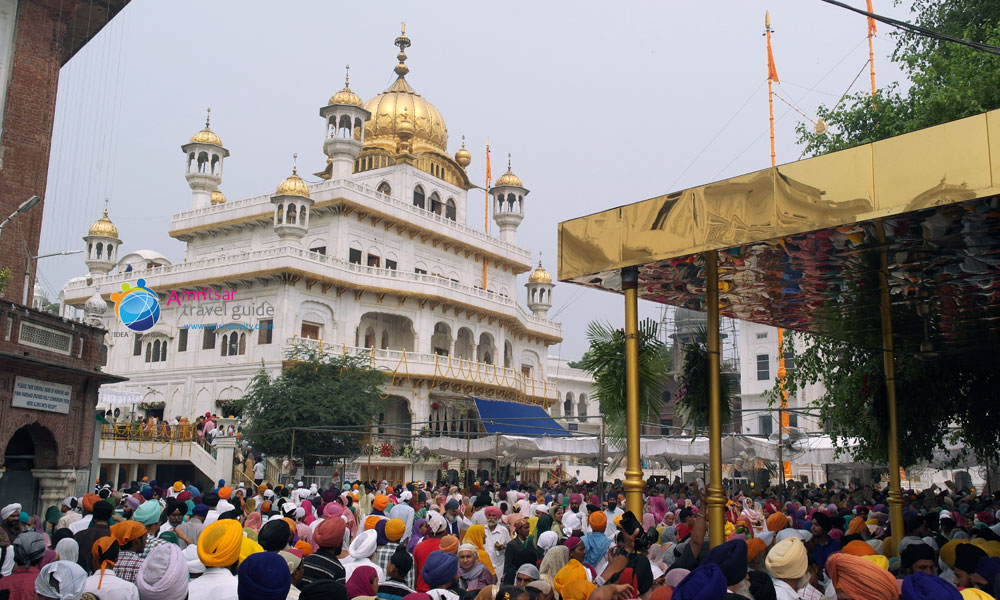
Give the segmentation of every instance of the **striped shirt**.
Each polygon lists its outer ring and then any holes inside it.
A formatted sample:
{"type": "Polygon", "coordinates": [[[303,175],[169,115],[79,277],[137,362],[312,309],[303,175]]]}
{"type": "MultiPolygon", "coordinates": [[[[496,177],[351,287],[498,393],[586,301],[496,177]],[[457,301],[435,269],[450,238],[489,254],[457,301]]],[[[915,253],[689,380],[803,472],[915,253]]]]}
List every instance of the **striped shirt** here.
{"type": "Polygon", "coordinates": [[[303,559],[303,566],[304,572],[301,584],[301,588],[315,581],[324,580],[345,581],[345,569],[337,557],[337,552],[332,552],[322,547],[318,552],[311,554],[303,559]]]}

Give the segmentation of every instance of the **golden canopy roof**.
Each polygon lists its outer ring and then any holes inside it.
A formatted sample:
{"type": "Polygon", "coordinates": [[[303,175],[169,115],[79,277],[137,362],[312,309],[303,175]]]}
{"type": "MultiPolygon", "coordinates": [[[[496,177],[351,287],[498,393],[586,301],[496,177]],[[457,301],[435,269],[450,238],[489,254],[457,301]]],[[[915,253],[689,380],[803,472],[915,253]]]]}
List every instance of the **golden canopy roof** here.
{"type": "Polygon", "coordinates": [[[395,43],[401,49],[398,55],[399,63],[395,69],[398,78],[387,90],[367,102],[365,107],[372,115],[365,125],[365,146],[381,147],[395,154],[399,142],[406,141],[398,136],[398,129],[401,122],[408,121],[408,125],[404,125],[404,138],[408,138],[412,153],[431,151],[447,155],[447,128],[441,114],[435,106],[414,91],[405,79],[405,75],[409,70],[405,63],[405,48],[409,46],[410,42],[405,33],[396,38],[395,43]],[[413,132],[412,139],[407,135],[411,125],[413,132]]]}
{"type": "Polygon", "coordinates": [[[221,204],[226,202],[226,199],[223,193],[219,190],[215,189],[211,194],[210,200],[211,204],[221,204]]]}
{"type": "Polygon", "coordinates": [[[306,198],[310,198],[310,194],[308,186],[305,181],[300,178],[297,174],[297,169],[293,167],[293,173],[281,182],[276,189],[275,195],[285,195],[298,196],[306,198]]]}
{"type": "Polygon", "coordinates": [[[528,279],[529,283],[551,283],[552,279],[551,275],[542,266],[540,261],[536,269],[531,274],[528,279]]]}
{"type": "Polygon", "coordinates": [[[107,209],[106,209],[102,217],[98,220],[92,224],[88,231],[88,236],[98,236],[114,238],[118,238],[119,232],[117,228],[108,217],[107,209]]]}

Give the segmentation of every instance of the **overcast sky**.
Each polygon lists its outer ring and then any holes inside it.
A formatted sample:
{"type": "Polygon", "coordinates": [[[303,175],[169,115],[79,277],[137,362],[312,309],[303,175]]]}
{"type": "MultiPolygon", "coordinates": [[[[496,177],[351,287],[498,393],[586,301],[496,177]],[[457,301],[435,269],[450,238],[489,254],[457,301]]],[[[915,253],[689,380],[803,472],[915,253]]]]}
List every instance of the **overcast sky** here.
{"type": "MultiPolygon", "coordinates": [[[[490,138],[494,178],[501,173],[509,151],[515,172],[531,191],[517,238],[556,275],[557,222],[769,166],[764,12],[771,11],[775,60],[781,81],[775,91],[814,119],[818,104],[833,105],[859,75],[851,91],[868,90],[866,19],[818,0],[706,0],[699,2],[434,2],[230,1],[134,0],[61,71],[40,253],[81,248],[88,226],[101,215],[105,196],[127,252],[148,247],[181,261],[184,245],[166,235],[171,215],[192,207],[180,145],[203,126],[206,106],[212,107],[212,126],[230,152],[221,189],[230,201],[272,190],[289,172],[293,153],[299,153],[300,174],[322,169],[324,125],[317,111],[343,85],[344,65],[351,64],[351,88],[367,101],[392,83],[400,21],[406,21],[411,86],[440,109],[449,130],[449,153],[455,153],[464,134],[474,160],[468,169],[473,183],[484,180],[484,144],[490,138]]],[[[553,315],[563,323],[564,342],[549,353],[577,359],[586,348],[585,327],[593,319],[623,322],[622,297],[560,283],[555,290],[553,315]]],[[[39,281],[51,299],[69,278],[87,273],[81,255],[41,259],[39,281]]],[[[775,107],[778,163],[793,162],[803,151],[795,142],[794,125],[805,119],[776,98],[775,107]]],[[[879,86],[902,77],[889,58],[894,46],[889,26],[881,26],[874,45],[879,86]]],[[[468,226],[482,226],[482,191],[470,191],[468,226]]],[[[910,20],[907,7],[875,0],[875,11],[910,20]]],[[[639,315],[659,318],[661,307],[643,302],[639,315]]]]}

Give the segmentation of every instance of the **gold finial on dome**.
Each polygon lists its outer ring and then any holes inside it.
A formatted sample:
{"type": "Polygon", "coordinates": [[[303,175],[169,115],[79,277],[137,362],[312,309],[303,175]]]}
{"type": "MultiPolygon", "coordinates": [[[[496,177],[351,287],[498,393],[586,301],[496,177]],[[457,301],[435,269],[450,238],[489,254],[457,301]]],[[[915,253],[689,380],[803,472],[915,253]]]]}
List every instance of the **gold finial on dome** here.
{"type": "Polygon", "coordinates": [[[297,152],[293,156],[293,170],[292,174],[280,183],[275,192],[276,195],[285,195],[298,196],[306,198],[310,198],[310,194],[308,186],[305,181],[300,178],[297,174],[297,152]]]}
{"type": "Polygon", "coordinates": [[[219,204],[223,204],[227,201],[224,195],[220,190],[216,189],[211,192],[211,199],[210,201],[212,205],[219,204]]]}
{"type": "Polygon", "coordinates": [[[345,79],[345,87],[330,98],[328,104],[338,104],[360,106],[364,106],[363,100],[349,88],[349,63],[345,68],[346,72],[345,79]]]}
{"type": "Polygon", "coordinates": [[[464,169],[471,163],[471,155],[469,151],[465,148],[465,137],[463,134],[462,139],[462,146],[456,153],[454,157],[456,162],[464,169]]]}
{"type": "Polygon", "coordinates": [[[191,143],[203,143],[210,144],[222,147],[222,142],[218,135],[213,132],[210,128],[210,106],[207,111],[205,128],[199,131],[189,139],[191,143]]]}
{"type": "Polygon", "coordinates": [[[399,63],[394,70],[399,77],[405,76],[409,71],[408,67],[404,64],[407,57],[404,50],[411,45],[410,39],[405,34],[405,22],[401,22],[401,34],[394,40],[394,44],[401,50],[397,56],[399,63]]]}
{"type": "Polygon", "coordinates": [[[523,187],[522,180],[513,173],[511,169],[511,163],[510,154],[508,154],[508,171],[504,174],[496,181],[495,186],[508,186],[523,187]]]}
{"type": "Polygon", "coordinates": [[[102,217],[92,224],[88,231],[88,236],[97,236],[114,238],[118,238],[119,232],[117,228],[109,218],[108,213],[108,207],[109,199],[105,198],[105,208],[102,217]]]}

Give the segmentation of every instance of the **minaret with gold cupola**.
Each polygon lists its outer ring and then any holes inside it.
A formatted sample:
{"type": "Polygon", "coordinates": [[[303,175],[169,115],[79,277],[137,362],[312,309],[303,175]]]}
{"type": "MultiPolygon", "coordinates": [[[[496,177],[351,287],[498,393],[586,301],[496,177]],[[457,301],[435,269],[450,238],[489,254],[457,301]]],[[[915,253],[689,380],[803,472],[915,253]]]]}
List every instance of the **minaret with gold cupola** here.
{"type": "Polygon", "coordinates": [[[500,229],[500,236],[503,241],[516,245],[516,232],[517,228],[524,218],[524,198],[529,192],[523,185],[522,180],[511,171],[510,156],[508,154],[508,170],[496,182],[490,191],[494,201],[493,213],[494,219],[500,229]]]}
{"type": "Polygon", "coordinates": [[[113,224],[108,215],[108,210],[106,206],[102,217],[92,224],[87,235],[82,238],[86,244],[85,253],[85,263],[92,275],[103,275],[109,273],[114,267],[118,259],[118,250],[121,243],[118,228],[113,224]]]}
{"type": "Polygon", "coordinates": [[[273,224],[275,232],[282,241],[291,241],[297,243],[307,234],[310,218],[310,211],[314,202],[311,198],[308,186],[297,174],[297,164],[293,163],[293,172],[277,186],[275,193],[271,197],[271,201],[274,206],[273,224]]]}
{"type": "Polygon", "coordinates": [[[229,156],[229,151],[223,147],[222,142],[218,135],[210,129],[210,109],[208,109],[205,128],[193,135],[188,143],[181,146],[186,156],[186,178],[192,191],[194,208],[206,208],[214,204],[224,202],[224,196],[213,197],[213,192],[217,192],[222,180],[223,164],[224,159],[229,156]]]}
{"type": "Polygon", "coordinates": [[[550,274],[542,267],[540,259],[538,265],[530,275],[528,281],[525,285],[527,292],[527,303],[529,308],[533,314],[543,317],[547,317],[547,312],[552,308],[552,298],[551,296],[554,285],[550,274]]]}
{"type": "Polygon", "coordinates": [[[349,65],[348,65],[344,88],[330,98],[327,106],[320,109],[320,115],[326,122],[326,137],[324,143],[324,152],[329,157],[330,167],[329,177],[333,179],[349,177],[354,172],[354,164],[364,146],[365,138],[365,129],[364,124],[372,114],[365,109],[362,99],[349,88],[349,65]]]}

